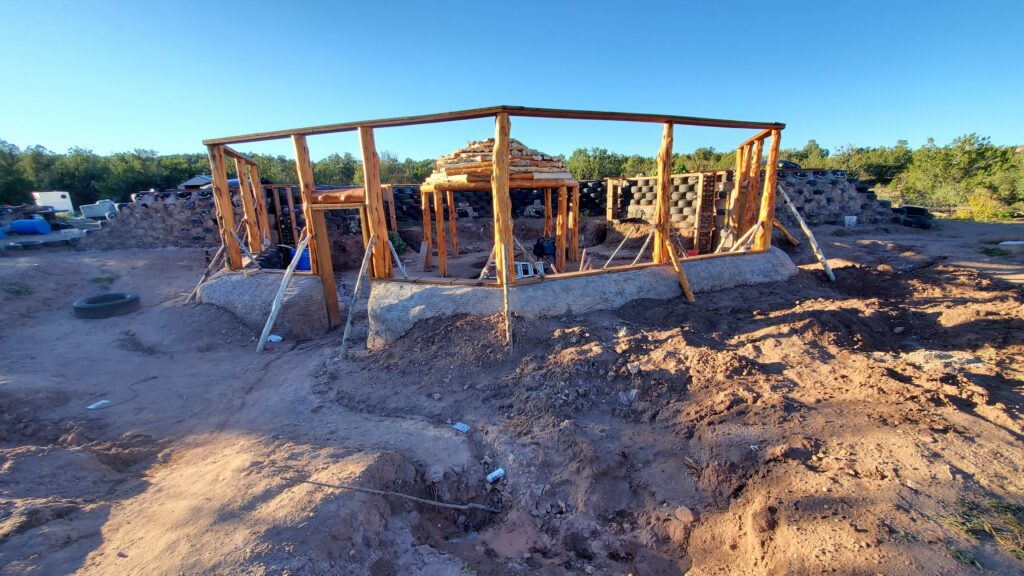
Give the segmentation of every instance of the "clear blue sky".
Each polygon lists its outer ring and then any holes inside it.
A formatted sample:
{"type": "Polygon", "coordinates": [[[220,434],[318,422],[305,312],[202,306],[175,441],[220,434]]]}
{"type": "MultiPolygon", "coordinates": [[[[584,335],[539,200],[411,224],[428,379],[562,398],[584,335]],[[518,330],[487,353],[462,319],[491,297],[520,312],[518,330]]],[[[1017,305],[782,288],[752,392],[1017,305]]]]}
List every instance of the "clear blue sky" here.
{"type": "MultiPolygon", "coordinates": [[[[644,112],[786,122],[783,147],[801,146],[812,137],[823,146],[892,144],[902,137],[917,147],[930,136],[942,144],[968,131],[990,136],[996,144],[1024,144],[1024,3],[1018,0],[959,2],[623,2],[409,2],[185,1],[163,2],[4,0],[0,5],[0,49],[3,59],[0,99],[0,138],[21,146],[40,144],[58,152],[77,145],[102,153],[147,147],[163,153],[201,152],[203,138],[362,119],[419,114],[499,104],[644,112]]],[[[546,152],[567,154],[577,147],[602,146],[622,153],[655,154],[661,129],[655,125],[553,120],[513,119],[512,136],[546,152]]],[[[404,157],[429,158],[493,134],[493,121],[476,121],[378,131],[378,147],[404,157]]],[[[729,150],[749,134],[737,130],[682,128],[676,134],[677,151],[705,145],[729,150]]],[[[312,156],[358,150],[355,134],[310,138],[312,156]]],[[[291,155],[289,143],[240,145],[239,149],[291,155]]]]}

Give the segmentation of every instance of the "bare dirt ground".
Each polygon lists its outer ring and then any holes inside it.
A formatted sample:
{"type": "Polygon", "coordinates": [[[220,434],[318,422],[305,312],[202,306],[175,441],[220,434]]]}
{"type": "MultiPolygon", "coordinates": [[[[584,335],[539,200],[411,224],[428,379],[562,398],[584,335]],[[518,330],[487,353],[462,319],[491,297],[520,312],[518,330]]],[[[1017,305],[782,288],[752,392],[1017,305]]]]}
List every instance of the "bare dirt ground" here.
{"type": "Polygon", "coordinates": [[[838,283],[828,284],[804,247],[792,251],[802,270],[791,282],[698,295],[698,301],[637,301],[615,312],[515,323],[515,352],[507,354],[494,320],[465,317],[419,325],[391,348],[370,354],[361,346],[366,315],[359,316],[353,355],[339,361],[337,332],[309,342],[284,342],[257,356],[253,332],[219,309],[180,303],[205,266],[201,250],[47,251],[0,259],[0,574],[820,574],[1024,574],[1024,444],[1024,306],[1022,257],[981,253],[996,240],[1024,239],[1024,225],[942,222],[935,230],[822,228],[820,240],[836,267],[838,283]],[[144,308],[129,315],[91,322],[72,318],[69,304],[78,297],[110,289],[140,292],[144,308]],[[453,502],[472,502],[500,508],[500,513],[441,509],[390,496],[327,488],[342,483],[453,502]],[[483,476],[500,465],[509,475],[492,486],[483,476]],[[450,428],[454,420],[473,426],[467,435],[450,428]],[[103,410],[85,409],[100,398],[113,402],[103,410]]]}

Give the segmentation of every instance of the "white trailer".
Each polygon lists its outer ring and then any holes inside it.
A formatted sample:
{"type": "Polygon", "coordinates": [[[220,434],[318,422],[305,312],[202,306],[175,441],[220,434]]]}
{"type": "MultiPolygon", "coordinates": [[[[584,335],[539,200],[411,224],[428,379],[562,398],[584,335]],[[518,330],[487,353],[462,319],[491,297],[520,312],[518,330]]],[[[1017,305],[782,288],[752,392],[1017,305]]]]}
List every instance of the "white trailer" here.
{"type": "Polygon", "coordinates": [[[74,208],[69,193],[65,191],[41,191],[32,193],[36,206],[52,206],[56,212],[67,211],[73,214],[74,208]]]}

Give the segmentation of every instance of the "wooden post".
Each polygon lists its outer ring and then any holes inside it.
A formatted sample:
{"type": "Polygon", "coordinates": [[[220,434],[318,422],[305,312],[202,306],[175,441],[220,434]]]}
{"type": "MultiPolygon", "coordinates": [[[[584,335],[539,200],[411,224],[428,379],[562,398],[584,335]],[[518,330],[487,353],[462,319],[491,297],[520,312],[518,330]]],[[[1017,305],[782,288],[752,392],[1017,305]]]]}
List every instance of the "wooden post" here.
{"type": "MultiPolygon", "coordinates": [[[[370,228],[371,237],[375,236],[382,242],[388,239],[388,235],[384,212],[380,178],[379,157],[376,150],[373,129],[368,127],[358,127],[363,160],[364,194],[370,228]]],[[[379,244],[373,250],[372,260],[373,268],[373,278],[388,278],[392,276],[390,252],[379,244]]]]}
{"type": "Polygon", "coordinates": [[[240,247],[232,235],[235,228],[234,212],[227,181],[227,177],[223,146],[208,146],[208,152],[212,178],[213,194],[222,243],[226,248],[228,265],[231,270],[238,270],[242,268],[242,259],[240,247]]]}
{"type": "Polygon", "coordinates": [[[614,179],[610,178],[605,178],[606,194],[606,220],[611,223],[615,218],[617,206],[614,179]]]}
{"type": "Polygon", "coordinates": [[[424,272],[432,266],[432,253],[433,249],[431,228],[432,224],[429,192],[421,192],[421,208],[423,221],[422,228],[423,244],[425,244],[425,253],[421,255],[424,272]]]}
{"type": "Polygon", "coordinates": [[[284,244],[285,230],[282,220],[282,210],[278,188],[274,186],[269,187],[273,204],[274,205],[277,234],[277,244],[284,244]]]}
{"type": "Polygon", "coordinates": [[[493,170],[491,179],[494,223],[494,239],[498,280],[504,285],[515,282],[514,265],[512,246],[512,227],[511,204],[509,187],[510,135],[510,121],[507,113],[496,114],[495,141],[492,157],[493,170]]]}
{"type": "Polygon", "coordinates": [[[673,125],[669,123],[664,123],[662,141],[657,157],[657,164],[658,174],[654,220],[655,234],[654,238],[653,259],[654,263],[663,264],[669,260],[666,251],[670,236],[668,207],[671,187],[671,174],[673,139],[673,125]]]}
{"type": "Polygon", "coordinates": [[[579,233],[579,219],[580,189],[578,185],[569,188],[570,192],[569,209],[569,236],[568,240],[569,246],[569,259],[574,262],[580,260],[579,233]]]}
{"type": "Polygon", "coordinates": [[[744,230],[749,229],[755,223],[755,213],[757,206],[758,190],[760,186],[761,159],[763,151],[763,139],[758,139],[753,144],[753,151],[750,156],[748,164],[749,166],[749,176],[746,197],[743,201],[743,206],[742,219],[740,228],[744,230]]]}
{"type": "Polygon", "coordinates": [[[330,241],[328,237],[323,212],[313,212],[312,195],[315,189],[312,167],[305,137],[301,135],[293,135],[293,140],[296,156],[296,165],[301,197],[303,202],[303,212],[307,223],[306,230],[310,237],[309,247],[311,271],[320,277],[323,289],[329,324],[332,328],[340,324],[340,309],[330,253],[330,241]]]}
{"type": "Polygon", "coordinates": [[[247,243],[250,253],[257,254],[263,251],[262,242],[260,236],[260,228],[255,206],[255,197],[248,178],[247,163],[237,158],[234,160],[239,184],[239,196],[242,204],[246,227],[247,243]]]}
{"type": "Polygon", "coordinates": [[[785,204],[790,210],[801,228],[807,237],[812,250],[822,266],[827,276],[833,282],[837,281],[835,276],[823,253],[816,241],[815,237],[798,211],[791,201],[784,189],[780,188],[779,191],[785,204]]]}
{"type": "Polygon", "coordinates": [[[673,245],[670,238],[666,243],[666,252],[677,275],[682,291],[689,303],[695,303],[695,298],[687,278],[686,274],[681,265],[677,256],[673,245]]]}
{"type": "Polygon", "coordinates": [[[446,192],[449,217],[449,231],[451,238],[452,252],[454,256],[458,256],[457,222],[457,216],[454,199],[454,192],[450,190],[446,192]]]}
{"type": "Polygon", "coordinates": [[[771,246],[772,228],[775,212],[778,156],[781,136],[781,130],[772,130],[771,141],[767,163],[765,179],[758,219],[762,225],[755,236],[754,250],[766,250],[771,246]]]}
{"type": "Polygon", "coordinates": [[[263,250],[271,244],[270,235],[269,217],[266,200],[266,193],[262,184],[258,166],[255,164],[248,164],[248,169],[249,177],[252,183],[252,188],[255,199],[255,205],[260,235],[263,242],[263,250]]]}
{"type": "Polygon", "coordinates": [[[368,224],[368,216],[365,202],[359,209],[360,226],[363,242],[364,250],[369,247],[370,236],[368,224]]]}
{"type": "Polygon", "coordinates": [[[444,220],[443,193],[439,190],[435,190],[434,195],[434,206],[436,226],[436,232],[438,256],[438,270],[439,276],[444,277],[447,275],[447,244],[445,235],[444,220]]]}
{"type": "Polygon", "coordinates": [[[396,213],[393,189],[393,185],[389,184],[387,185],[382,185],[382,195],[384,200],[388,205],[388,215],[391,231],[398,232],[396,213]]]}
{"type": "Polygon", "coordinates": [[[551,199],[552,192],[552,188],[544,188],[544,202],[545,218],[543,235],[549,238],[552,234],[552,197],[551,199]]]}
{"type": "Polygon", "coordinates": [[[562,272],[566,271],[565,263],[566,259],[567,210],[567,188],[563,186],[558,188],[558,206],[556,222],[556,233],[555,242],[556,248],[555,261],[555,265],[558,271],[562,272]]]}
{"type": "Polygon", "coordinates": [[[736,149],[736,167],[734,173],[734,178],[733,189],[730,195],[727,216],[726,226],[730,229],[729,238],[725,240],[730,242],[734,239],[741,224],[739,220],[740,214],[742,210],[741,203],[745,198],[745,188],[743,185],[746,179],[748,157],[750,153],[750,149],[748,145],[743,145],[736,149]]]}
{"type": "Polygon", "coordinates": [[[299,234],[297,218],[291,186],[285,186],[284,189],[286,196],[286,203],[289,214],[289,221],[291,225],[293,242],[298,242],[299,234]]]}

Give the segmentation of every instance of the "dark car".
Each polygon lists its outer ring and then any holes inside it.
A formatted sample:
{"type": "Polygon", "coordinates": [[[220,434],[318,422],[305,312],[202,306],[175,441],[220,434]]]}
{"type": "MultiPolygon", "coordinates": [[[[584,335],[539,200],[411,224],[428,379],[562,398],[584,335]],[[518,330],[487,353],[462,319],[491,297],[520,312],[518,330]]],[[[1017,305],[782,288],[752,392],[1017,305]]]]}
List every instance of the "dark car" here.
{"type": "Polygon", "coordinates": [[[893,222],[903,224],[904,226],[913,227],[924,229],[931,229],[934,216],[927,208],[920,206],[905,205],[898,208],[892,208],[893,214],[893,222]]]}

